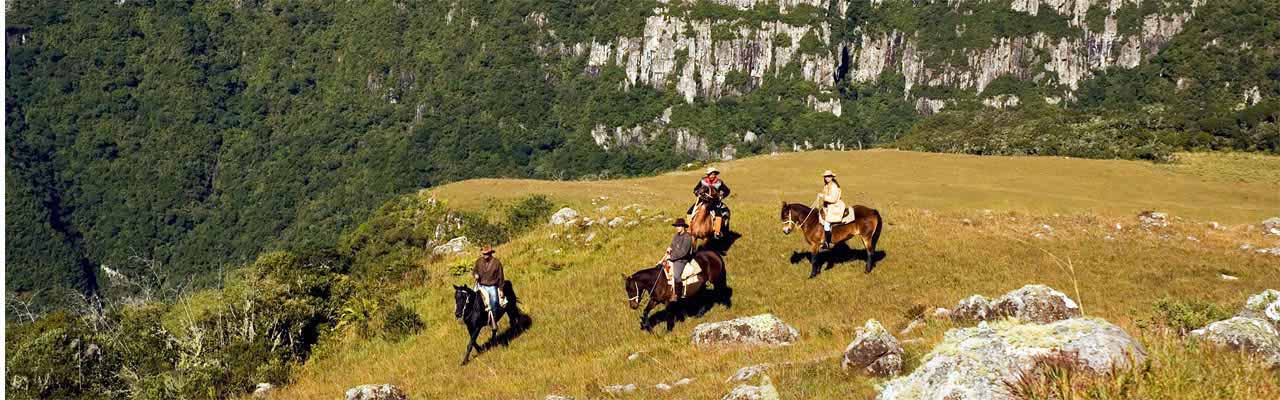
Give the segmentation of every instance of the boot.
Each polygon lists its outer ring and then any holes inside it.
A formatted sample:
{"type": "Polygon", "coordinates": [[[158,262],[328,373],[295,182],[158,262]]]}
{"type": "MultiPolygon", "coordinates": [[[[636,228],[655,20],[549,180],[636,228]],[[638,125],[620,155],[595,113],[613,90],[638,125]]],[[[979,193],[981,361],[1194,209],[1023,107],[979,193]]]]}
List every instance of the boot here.
{"type": "Polygon", "coordinates": [[[681,280],[677,280],[674,284],[675,297],[677,301],[678,300],[684,297],[684,285],[681,280]]]}
{"type": "Polygon", "coordinates": [[[821,247],[823,250],[827,250],[831,248],[831,231],[825,231],[824,229],[824,237],[823,242],[821,247]]]}

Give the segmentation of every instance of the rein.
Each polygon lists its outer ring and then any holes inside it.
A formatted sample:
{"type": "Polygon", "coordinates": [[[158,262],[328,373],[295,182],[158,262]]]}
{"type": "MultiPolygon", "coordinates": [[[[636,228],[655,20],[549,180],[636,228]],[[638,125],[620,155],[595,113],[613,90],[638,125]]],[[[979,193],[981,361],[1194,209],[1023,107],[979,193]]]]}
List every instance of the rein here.
{"type": "Polygon", "coordinates": [[[817,208],[810,208],[810,210],[803,219],[799,222],[795,222],[791,217],[792,213],[789,211],[787,214],[787,219],[786,223],[790,224],[794,226],[798,226],[803,227],[803,222],[807,220],[813,213],[817,208]]]}

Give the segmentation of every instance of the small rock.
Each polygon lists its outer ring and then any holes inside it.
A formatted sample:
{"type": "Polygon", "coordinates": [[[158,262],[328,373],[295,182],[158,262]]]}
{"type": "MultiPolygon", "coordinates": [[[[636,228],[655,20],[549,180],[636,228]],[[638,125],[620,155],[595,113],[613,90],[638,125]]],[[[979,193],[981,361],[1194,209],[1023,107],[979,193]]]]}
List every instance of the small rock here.
{"type": "Polygon", "coordinates": [[[607,205],[595,209],[599,213],[605,213],[611,210],[611,207],[607,205]]]}
{"type": "Polygon", "coordinates": [[[946,319],[950,318],[952,314],[952,311],[948,309],[939,307],[934,309],[933,314],[934,318],[946,319]]]}
{"type": "Polygon", "coordinates": [[[772,366],[769,364],[759,364],[740,368],[737,372],[726,380],[726,383],[731,382],[744,382],[749,380],[754,377],[762,374],[772,366]]]}
{"type": "Polygon", "coordinates": [[[849,344],[845,350],[841,365],[845,369],[855,368],[873,376],[887,376],[896,375],[901,372],[903,349],[896,339],[877,321],[873,319],[867,321],[863,327],[857,329],[855,339],[849,344]]]}
{"type": "Polygon", "coordinates": [[[1239,246],[1239,249],[1243,251],[1247,251],[1252,249],[1253,245],[1249,243],[1244,243],[1239,246]]]}
{"type": "Polygon", "coordinates": [[[633,353],[627,357],[627,361],[634,361],[640,357],[644,352],[635,352],[637,353],[633,353]]]}
{"type": "Polygon", "coordinates": [[[900,330],[899,334],[904,336],[908,335],[917,329],[925,326],[925,323],[921,319],[916,319],[909,322],[907,326],[900,330]]]}
{"type": "Polygon", "coordinates": [[[1280,256],[1280,247],[1275,247],[1271,248],[1260,248],[1255,251],[1260,254],[1276,256],[1280,256]]]}
{"type": "Polygon", "coordinates": [[[549,394],[543,399],[546,400],[575,400],[573,397],[555,394],[549,394]]]}
{"type": "Polygon", "coordinates": [[[722,400],[776,400],[780,399],[779,394],[768,377],[764,376],[759,386],[754,386],[743,384],[736,387],[722,398],[722,400]]]}
{"type": "Polygon", "coordinates": [[[1144,211],[1137,216],[1143,228],[1150,229],[1168,227],[1168,213],[1149,211],[1144,211]]]}
{"type": "Polygon", "coordinates": [[[1113,241],[1117,239],[1111,235],[1106,235],[1105,237],[1104,235],[1104,240],[1109,241],[1113,241]]]}
{"type": "Polygon", "coordinates": [[[1118,223],[1117,222],[1114,226],[1114,229],[1118,231],[1122,230],[1123,228],[1122,224],[1118,223]]]}
{"type": "Polygon", "coordinates": [[[623,224],[624,222],[623,218],[619,217],[615,217],[615,218],[611,220],[608,222],[608,226],[613,227],[618,227],[618,226],[623,224]]]}
{"type": "Polygon", "coordinates": [[[973,221],[967,218],[963,218],[961,222],[965,225],[970,226],[974,225],[973,224],[973,221]]]}
{"type": "Polygon", "coordinates": [[[1215,230],[1223,230],[1224,228],[1222,225],[1215,221],[1212,221],[1208,223],[1209,228],[1215,230]]]}
{"type": "Polygon", "coordinates": [[[390,384],[367,384],[348,389],[345,393],[346,400],[408,400],[407,395],[399,388],[390,384]]]}
{"type": "Polygon", "coordinates": [[[603,392],[611,394],[622,394],[634,392],[638,387],[634,384],[625,384],[621,385],[611,385],[603,387],[602,390],[603,392]]]}
{"type": "Polygon", "coordinates": [[[1226,281],[1235,281],[1239,280],[1239,277],[1238,277],[1231,275],[1220,273],[1220,279],[1226,281]]]}
{"type": "Polygon", "coordinates": [[[754,316],[746,317],[720,322],[702,323],[694,328],[692,342],[698,346],[722,345],[768,346],[789,345],[799,338],[799,332],[794,328],[789,326],[772,314],[761,314],[754,316]]]}
{"type": "Polygon", "coordinates": [[[1280,217],[1273,217],[1263,221],[1261,224],[1265,234],[1270,235],[1280,235],[1280,217]]]}
{"type": "Polygon", "coordinates": [[[1198,242],[1201,241],[1197,238],[1193,236],[1188,236],[1185,238],[1189,241],[1198,242]]]}
{"type": "Polygon", "coordinates": [[[596,236],[596,233],[592,232],[586,236],[584,240],[585,242],[589,242],[593,241],[596,236]]]}
{"type": "Polygon", "coordinates": [[[672,389],[672,386],[669,385],[665,383],[659,383],[654,386],[658,390],[664,391],[668,391],[672,389]]]}
{"type": "Polygon", "coordinates": [[[689,378],[683,378],[679,380],[678,380],[671,385],[676,386],[680,386],[687,385],[693,382],[693,379],[689,378]]]}
{"type": "Polygon", "coordinates": [[[270,383],[260,383],[256,385],[255,389],[252,393],[253,398],[264,398],[269,397],[270,393],[274,391],[276,387],[270,383]]]}
{"type": "Polygon", "coordinates": [[[567,207],[564,207],[552,215],[551,214],[549,222],[554,225],[564,225],[572,223],[571,221],[575,221],[579,214],[577,211],[567,207]]]}
{"type": "Polygon", "coordinates": [[[625,224],[625,227],[633,227],[639,224],[639,222],[637,221],[630,221],[625,224]]]}
{"type": "Polygon", "coordinates": [[[433,254],[454,254],[463,252],[469,244],[468,238],[464,236],[461,237],[453,238],[446,243],[433,248],[433,254]]]}

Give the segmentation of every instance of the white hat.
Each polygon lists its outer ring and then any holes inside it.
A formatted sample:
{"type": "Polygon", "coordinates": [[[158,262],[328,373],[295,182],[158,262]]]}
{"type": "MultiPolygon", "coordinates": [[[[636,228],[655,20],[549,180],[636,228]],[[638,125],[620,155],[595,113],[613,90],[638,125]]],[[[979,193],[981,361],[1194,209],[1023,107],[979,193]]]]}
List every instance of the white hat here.
{"type": "Polygon", "coordinates": [[[714,167],[708,167],[707,172],[706,170],[706,175],[709,175],[713,173],[717,173],[721,172],[714,167]]]}
{"type": "Polygon", "coordinates": [[[831,170],[827,170],[823,172],[823,177],[832,176],[830,177],[835,177],[836,175],[831,170]]]}

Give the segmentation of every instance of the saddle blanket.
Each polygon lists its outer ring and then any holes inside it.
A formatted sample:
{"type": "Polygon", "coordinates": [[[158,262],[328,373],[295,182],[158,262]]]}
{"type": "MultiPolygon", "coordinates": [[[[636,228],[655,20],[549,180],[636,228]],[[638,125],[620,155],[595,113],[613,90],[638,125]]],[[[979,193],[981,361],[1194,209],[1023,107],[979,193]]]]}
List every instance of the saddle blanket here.
{"type": "MultiPolygon", "coordinates": [[[[682,281],[686,287],[697,283],[699,279],[698,274],[702,271],[696,260],[690,260],[685,266],[682,272],[682,281]]],[[[664,271],[669,285],[674,286],[674,280],[672,276],[671,265],[669,262],[664,265],[664,271]]]]}

